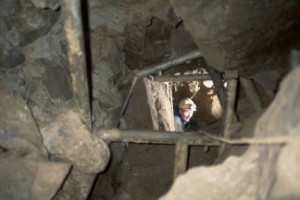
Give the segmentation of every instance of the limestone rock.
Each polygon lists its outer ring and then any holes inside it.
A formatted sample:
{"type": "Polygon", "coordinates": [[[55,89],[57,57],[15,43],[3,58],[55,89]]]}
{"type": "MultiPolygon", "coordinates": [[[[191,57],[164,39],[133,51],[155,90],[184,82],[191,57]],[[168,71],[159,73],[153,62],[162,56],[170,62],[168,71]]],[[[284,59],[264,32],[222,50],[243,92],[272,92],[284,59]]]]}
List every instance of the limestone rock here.
{"type": "Polygon", "coordinates": [[[57,22],[53,24],[51,28],[48,33],[38,38],[33,42],[29,44],[24,47],[24,54],[27,61],[33,61],[36,59],[42,59],[42,58],[51,60],[53,63],[57,64],[64,63],[62,64],[67,64],[67,62],[63,62],[64,60],[68,60],[67,50],[66,46],[67,44],[64,32],[63,31],[63,26],[61,18],[59,18],[57,22]]]}
{"type": "Polygon", "coordinates": [[[211,1],[201,0],[170,0],[177,16],[182,18],[185,26],[193,38],[209,65],[211,65],[221,71],[234,68],[239,68],[241,72],[250,74],[265,67],[284,67],[291,47],[295,47],[297,42],[293,38],[299,34],[299,24],[298,11],[300,7],[300,2],[299,0],[288,3],[278,0],[270,1],[261,1],[251,0],[243,2],[236,0],[231,1],[215,0],[211,1]]]}
{"type": "Polygon", "coordinates": [[[39,126],[41,128],[50,122],[61,113],[65,110],[71,107],[73,102],[73,96],[69,81],[69,78],[67,73],[62,65],[54,65],[53,61],[46,59],[37,59],[32,62],[27,64],[23,69],[27,83],[26,91],[25,95],[28,100],[29,98],[29,105],[31,109],[33,114],[36,119],[39,126]]]}
{"type": "Polygon", "coordinates": [[[58,0],[31,0],[34,5],[38,8],[44,8],[42,9],[49,8],[51,8],[49,9],[55,10],[59,8],[60,6],[60,1],[58,0]]]}
{"type": "Polygon", "coordinates": [[[50,153],[59,158],[67,160],[73,164],[77,168],[84,172],[91,173],[97,173],[103,171],[107,164],[109,159],[110,153],[108,148],[105,142],[90,133],[86,127],[80,120],[79,115],[71,110],[59,116],[55,121],[44,127],[41,131],[43,136],[43,140],[44,144],[50,153]]]}
{"type": "Polygon", "coordinates": [[[31,114],[30,110],[26,103],[21,96],[1,90],[0,91],[1,96],[0,101],[0,122],[1,132],[0,145],[5,145],[4,147],[10,151],[15,152],[20,156],[22,155],[32,157],[47,158],[47,152],[42,142],[42,137],[39,131],[35,121],[31,114]]]}
{"type": "Polygon", "coordinates": [[[279,71],[273,70],[269,70],[261,72],[255,74],[252,76],[251,77],[254,81],[259,83],[264,89],[267,95],[273,97],[277,91],[281,75],[279,71]]]}
{"type": "Polygon", "coordinates": [[[4,69],[0,70],[0,88],[4,88],[8,91],[13,91],[24,96],[25,92],[26,85],[23,73],[22,72],[22,67],[20,66],[18,67],[13,68],[9,69],[4,69]]]}
{"type": "Polygon", "coordinates": [[[92,32],[91,37],[91,44],[102,44],[100,45],[91,45],[92,63],[92,72],[93,98],[95,99],[94,103],[98,107],[93,107],[94,121],[95,128],[97,129],[101,126],[103,128],[107,128],[116,127],[118,123],[119,119],[122,102],[123,98],[117,84],[121,75],[123,56],[120,48],[116,42],[113,37],[109,36],[107,32],[104,28],[98,27],[92,32]],[[106,123],[102,123],[103,120],[106,123]]]}
{"type": "Polygon", "coordinates": [[[0,45],[1,49],[0,54],[0,68],[10,68],[15,67],[24,62],[25,59],[22,51],[22,47],[28,44],[47,32],[53,24],[58,18],[58,14],[50,10],[44,10],[38,9],[28,0],[15,0],[9,1],[5,0],[0,2],[0,22],[0,45]]]}
{"type": "Polygon", "coordinates": [[[0,159],[0,193],[1,199],[22,200],[49,200],[53,198],[57,191],[61,186],[64,180],[70,169],[70,165],[65,163],[56,163],[44,161],[29,160],[21,159],[0,159]]]}
{"type": "Polygon", "coordinates": [[[276,183],[272,189],[271,193],[275,200],[276,199],[299,199],[300,195],[299,187],[300,183],[300,171],[299,166],[300,162],[299,145],[291,143],[284,147],[279,156],[278,161],[276,168],[277,175],[277,179],[276,183]]]}
{"type": "MultiPolygon", "coordinates": [[[[100,26],[104,27],[106,26],[110,29],[118,33],[122,33],[125,29],[128,18],[128,11],[117,6],[111,6],[113,5],[102,7],[98,7],[98,5],[94,8],[92,7],[89,17],[90,19],[90,29],[94,29],[100,26]]],[[[96,1],[99,2],[101,1],[96,1]]]]}
{"type": "Polygon", "coordinates": [[[92,32],[91,39],[92,44],[102,44],[100,45],[92,45],[91,54],[92,52],[92,63],[93,67],[92,68],[93,72],[92,76],[93,84],[93,97],[99,100],[101,104],[104,108],[117,107],[120,103],[121,98],[118,92],[119,92],[114,82],[115,82],[114,78],[121,72],[122,64],[122,56],[121,51],[118,47],[116,43],[108,34],[103,28],[98,28],[92,32]]]}
{"type": "Polygon", "coordinates": [[[188,199],[191,200],[208,199],[213,200],[222,199],[251,200],[256,199],[256,193],[258,185],[256,185],[258,173],[257,163],[256,161],[258,154],[252,154],[247,157],[247,159],[241,159],[237,157],[230,157],[221,165],[210,167],[200,167],[189,170],[186,174],[182,175],[177,178],[170,191],[159,200],[184,200],[188,199]]]}
{"type": "Polygon", "coordinates": [[[53,200],[65,200],[84,199],[88,199],[89,194],[94,182],[95,178],[98,175],[94,174],[90,174],[84,173],[74,168],[73,168],[67,178],[62,188],[53,200]]]}
{"type": "Polygon", "coordinates": [[[59,20],[52,28],[49,33],[39,38],[29,45],[24,48],[24,52],[26,60],[23,67],[22,67],[26,82],[26,92],[25,96],[29,101],[29,105],[39,126],[42,127],[56,118],[61,113],[73,106],[73,95],[70,83],[70,78],[68,66],[68,58],[66,50],[66,40],[63,31],[61,20],[59,20]]]}
{"type": "MultiPolygon", "coordinates": [[[[300,83],[299,79],[300,73],[300,68],[296,68],[291,71],[281,83],[276,97],[258,122],[255,129],[255,137],[264,137],[281,136],[292,137],[294,136],[299,137],[300,129],[300,102],[299,98],[300,94],[300,83]]],[[[278,185],[282,185],[281,191],[289,191],[292,193],[279,192],[280,198],[283,199],[292,199],[293,195],[298,195],[296,199],[299,199],[299,192],[293,187],[294,179],[295,178],[299,177],[299,170],[294,167],[299,166],[300,162],[299,157],[295,155],[299,154],[299,145],[297,149],[293,143],[294,142],[300,142],[294,139],[284,147],[279,145],[275,146],[265,145],[259,149],[260,153],[259,159],[261,162],[259,167],[260,167],[261,174],[259,178],[259,184],[265,186],[260,188],[259,189],[259,195],[260,199],[266,199],[275,183],[278,185]],[[284,165],[289,166],[289,171],[283,173],[284,165]],[[289,155],[289,157],[284,158],[284,155],[289,155]],[[294,178],[290,179],[291,174],[294,178]]],[[[297,146],[300,143],[296,143],[297,146]]]]}

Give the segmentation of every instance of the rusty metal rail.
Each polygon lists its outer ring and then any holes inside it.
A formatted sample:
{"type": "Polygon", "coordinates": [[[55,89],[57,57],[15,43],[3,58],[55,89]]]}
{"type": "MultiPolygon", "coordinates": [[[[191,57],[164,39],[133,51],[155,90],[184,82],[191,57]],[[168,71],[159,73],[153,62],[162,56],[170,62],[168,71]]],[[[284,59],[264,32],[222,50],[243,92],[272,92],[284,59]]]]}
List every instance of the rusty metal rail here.
{"type": "Polygon", "coordinates": [[[137,77],[140,78],[147,76],[160,71],[168,69],[172,67],[186,62],[194,59],[199,58],[202,56],[200,51],[199,50],[195,50],[193,51],[188,53],[177,57],[173,59],[168,60],[158,64],[150,66],[139,71],[136,74],[137,77]]]}
{"type": "Polygon", "coordinates": [[[63,10],[62,14],[64,21],[64,28],[68,44],[68,55],[70,67],[70,71],[72,82],[72,86],[73,92],[77,106],[77,111],[81,116],[82,120],[87,127],[91,129],[92,128],[91,121],[91,114],[90,97],[88,84],[87,69],[86,58],[84,44],[84,37],[82,21],[81,4],[81,0],[64,0],[63,3],[62,10],[63,10]]]}
{"type": "Polygon", "coordinates": [[[215,146],[219,146],[220,142],[214,140],[204,134],[197,132],[187,132],[183,133],[179,132],[175,132],[144,130],[127,130],[113,129],[108,130],[102,130],[96,133],[95,134],[104,140],[109,141],[126,142],[139,143],[143,143],[166,144],[175,144],[179,142],[183,142],[189,145],[194,145],[215,146]]]}
{"type": "Polygon", "coordinates": [[[121,116],[120,118],[122,118],[122,116],[123,116],[128,104],[132,93],[135,85],[137,81],[137,77],[135,75],[131,80],[130,84],[129,89],[124,102],[122,108],[121,112],[121,116]]]}
{"type": "Polygon", "coordinates": [[[201,81],[210,80],[212,79],[210,75],[208,74],[192,74],[190,75],[182,75],[164,76],[157,76],[153,77],[154,82],[155,81],[162,82],[177,82],[194,81],[201,81]]]}
{"type": "Polygon", "coordinates": [[[201,131],[195,132],[184,132],[186,133],[178,132],[155,131],[135,130],[128,130],[113,129],[109,130],[102,130],[96,133],[97,136],[106,141],[123,142],[139,143],[168,144],[175,144],[174,174],[174,179],[179,175],[185,172],[187,168],[189,149],[189,145],[217,146],[218,146],[222,143],[208,136],[206,132],[201,133],[201,131]]]}

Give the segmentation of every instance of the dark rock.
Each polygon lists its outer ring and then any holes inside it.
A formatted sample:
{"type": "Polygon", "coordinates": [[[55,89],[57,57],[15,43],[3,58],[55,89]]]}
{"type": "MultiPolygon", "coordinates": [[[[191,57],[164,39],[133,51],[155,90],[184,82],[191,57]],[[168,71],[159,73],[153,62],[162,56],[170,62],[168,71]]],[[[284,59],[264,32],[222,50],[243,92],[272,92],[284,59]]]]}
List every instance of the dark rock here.
{"type": "Polygon", "coordinates": [[[298,43],[296,39],[300,32],[299,25],[298,11],[300,7],[300,1],[292,1],[288,3],[276,0],[271,2],[250,0],[252,1],[242,2],[238,0],[230,1],[216,0],[210,1],[200,0],[170,0],[177,16],[182,18],[185,27],[189,32],[205,58],[209,64],[221,71],[234,68],[239,68],[242,74],[250,74],[266,67],[284,67],[291,47],[295,46],[298,43]]]}
{"type": "MultiPolygon", "coordinates": [[[[66,101],[73,97],[73,95],[70,86],[68,77],[62,66],[57,66],[55,67],[44,67],[45,71],[43,75],[42,80],[43,83],[46,87],[51,99],[56,100],[60,99],[62,101],[66,101]]],[[[46,65],[47,66],[51,66],[51,62],[50,64],[46,65]]],[[[47,60],[44,61],[47,63],[47,60]]]]}
{"type": "Polygon", "coordinates": [[[13,91],[18,94],[20,94],[24,97],[26,84],[25,81],[24,76],[22,72],[22,67],[20,66],[21,67],[17,67],[10,69],[4,69],[0,70],[0,87],[3,88],[4,88],[9,91],[13,91]]]}
{"type": "Polygon", "coordinates": [[[24,76],[27,83],[26,92],[26,98],[29,99],[29,104],[36,119],[40,127],[42,127],[52,121],[61,113],[73,106],[73,96],[70,84],[70,76],[68,66],[68,58],[66,50],[66,42],[60,19],[52,28],[48,34],[38,39],[33,43],[24,48],[24,53],[27,60],[23,67],[24,76]]]}
{"type": "Polygon", "coordinates": [[[170,42],[170,47],[171,51],[174,51],[174,54],[177,55],[182,55],[186,53],[190,52],[198,48],[194,42],[192,37],[190,33],[184,28],[183,24],[180,24],[177,28],[173,29],[172,29],[171,33],[170,42]]]}
{"type": "MultiPolygon", "coordinates": [[[[62,89],[62,90],[55,90],[55,95],[59,96],[59,98],[52,99],[48,91],[49,87],[53,86],[54,83],[48,83],[48,86],[44,85],[44,82],[40,79],[32,79],[27,85],[26,92],[26,96],[29,100],[29,105],[36,120],[40,128],[44,127],[46,125],[54,120],[59,115],[72,107],[73,107],[73,98],[68,101],[64,101],[62,100],[67,99],[68,96],[65,98],[61,98],[66,96],[64,95],[66,94],[58,93],[59,92],[64,91],[63,88],[67,88],[65,87],[59,87],[57,88],[62,88],[62,89]]],[[[55,83],[60,86],[61,83],[57,82],[55,83]]],[[[69,93],[66,93],[67,96],[68,94],[69,93]]]]}
{"type": "Polygon", "coordinates": [[[15,67],[23,63],[25,59],[21,49],[17,47],[15,48],[9,47],[6,49],[1,47],[2,45],[0,44],[1,51],[0,52],[0,68],[3,69],[7,69],[15,67]]]}
{"type": "Polygon", "coordinates": [[[272,97],[275,95],[278,90],[280,80],[281,76],[280,72],[276,70],[266,70],[268,71],[263,71],[255,74],[252,76],[251,77],[254,81],[260,84],[263,88],[266,94],[272,97]]]}
{"type": "Polygon", "coordinates": [[[86,199],[88,198],[91,187],[93,187],[93,183],[96,176],[96,174],[88,174],[73,168],[70,173],[62,188],[58,193],[53,200],[63,200],[86,199]]]}
{"type": "Polygon", "coordinates": [[[106,143],[102,140],[91,134],[85,125],[81,121],[79,115],[72,111],[68,111],[60,116],[52,123],[41,129],[44,144],[49,152],[56,157],[66,160],[70,162],[77,168],[81,171],[88,173],[97,173],[103,171],[106,166],[109,159],[110,153],[106,143]]]}
{"type": "MultiPolygon", "coordinates": [[[[125,64],[131,69],[140,69],[142,68],[143,60],[144,44],[146,31],[147,30],[145,25],[143,24],[131,24],[126,27],[125,34],[125,38],[126,38],[123,50],[126,55],[125,64]]],[[[137,16],[135,17],[139,18],[141,17],[137,16]]]]}
{"type": "Polygon", "coordinates": [[[0,9],[1,7],[0,17],[5,17],[10,16],[15,14],[16,10],[19,10],[20,9],[20,5],[19,0],[4,0],[0,2],[0,9]]]}
{"type": "Polygon", "coordinates": [[[70,165],[65,163],[53,163],[45,161],[41,161],[20,159],[0,159],[0,175],[1,179],[0,184],[0,193],[1,199],[24,200],[39,200],[37,199],[49,200],[53,198],[57,191],[61,186],[70,168],[70,165]]]}
{"type": "Polygon", "coordinates": [[[113,38],[109,36],[105,29],[99,27],[94,30],[91,35],[91,44],[102,44],[100,45],[91,45],[92,63],[92,91],[93,97],[99,106],[93,110],[94,116],[100,116],[99,113],[106,113],[108,116],[98,118],[94,117],[94,123],[96,127],[116,127],[118,123],[123,99],[121,92],[117,86],[117,83],[123,67],[123,58],[121,50],[118,46],[113,38]]]}
{"type": "Polygon", "coordinates": [[[34,157],[43,158],[47,158],[47,152],[42,142],[42,137],[39,131],[35,121],[31,114],[30,110],[26,103],[21,96],[15,94],[9,93],[3,90],[0,90],[1,95],[0,104],[0,123],[2,131],[0,141],[4,147],[10,151],[16,152],[20,156],[34,157]]]}
{"type": "Polygon", "coordinates": [[[1,46],[0,55],[0,68],[10,68],[15,67],[24,62],[24,56],[22,52],[22,47],[28,44],[36,39],[42,35],[48,32],[51,27],[58,18],[59,14],[49,10],[45,10],[37,9],[29,0],[19,1],[21,0],[5,1],[0,2],[0,19],[1,23],[0,27],[0,48],[1,46]]]}

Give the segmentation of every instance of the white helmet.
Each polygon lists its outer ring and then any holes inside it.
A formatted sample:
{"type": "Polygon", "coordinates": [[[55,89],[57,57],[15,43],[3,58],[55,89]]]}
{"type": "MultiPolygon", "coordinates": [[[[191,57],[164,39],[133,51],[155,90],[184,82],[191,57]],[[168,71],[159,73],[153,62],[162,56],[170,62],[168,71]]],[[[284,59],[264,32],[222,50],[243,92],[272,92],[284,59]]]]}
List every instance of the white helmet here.
{"type": "Polygon", "coordinates": [[[185,98],[183,99],[179,102],[179,106],[177,106],[181,109],[188,109],[194,111],[196,111],[196,106],[194,102],[189,98],[185,98]]]}

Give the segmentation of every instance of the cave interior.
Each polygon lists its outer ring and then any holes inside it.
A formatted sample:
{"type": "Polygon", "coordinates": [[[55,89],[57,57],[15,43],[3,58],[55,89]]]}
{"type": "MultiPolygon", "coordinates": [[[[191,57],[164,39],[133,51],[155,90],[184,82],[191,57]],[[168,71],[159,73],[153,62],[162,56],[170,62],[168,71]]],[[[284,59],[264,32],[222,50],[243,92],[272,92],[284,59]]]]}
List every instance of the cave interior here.
{"type": "Polygon", "coordinates": [[[281,1],[197,0],[87,0],[1,0],[0,5],[0,106],[0,199],[14,199],[18,200],[37,199],[71,200],[75,199],[104,200],[145,200],[252,199],[300,199],[300,134],[300,0],[281,1]],[[182,98],[192,98],[197,107],[190,127],[184,132],[176,132],[174,124],[174,110],[182,98]]]}

